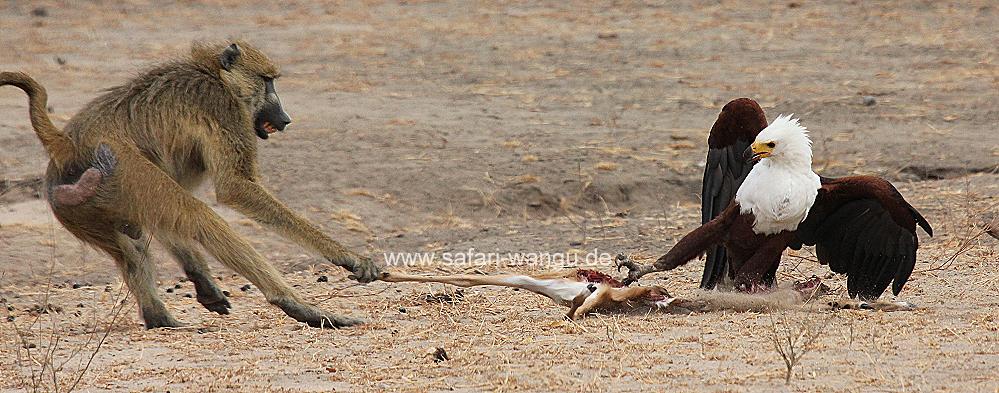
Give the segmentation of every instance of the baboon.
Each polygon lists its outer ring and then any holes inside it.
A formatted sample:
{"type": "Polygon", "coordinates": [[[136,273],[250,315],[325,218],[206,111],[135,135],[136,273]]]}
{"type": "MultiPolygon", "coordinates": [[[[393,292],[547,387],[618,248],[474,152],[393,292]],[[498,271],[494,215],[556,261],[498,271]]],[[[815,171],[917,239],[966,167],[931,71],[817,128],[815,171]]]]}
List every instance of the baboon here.
{"type": "Polygon", "coordinates": [[[304,301],[282,278],[279,272],[221,219],[211,208],[191,194],[191,190],[210,177],[219,201],[352,272],[352,278],[365,283],[379,278],[381,268],[368,259],[345,248],[273,197],[258,181],[257,138],[265,140],[291,123],[275,91],[274,82],[280,75],[277,67],[261,52],[243,41],[229,44],[194,43],[188,57],[158,65],[121,86],[114,87],[85,106],[61,131],[52,124],[46,112],[46,90],[25,73],[0,72],[0,85],[15,85],[28,95],[31,124],[51,159],[45,177],[49,204],[58,220],[76,237],[112,256],[136,300],[147,328],[181,326],[167,310],[154,289],[155,268],[147,249],[151,237],[157,239],[176,259],[195,286],[198,301],[208,310],[228,315],[231,304],[214,281],[197,244],[222,263],[250,280],[268,300],[293,318],[314,327],[340,327],[358,324],[359,320],[330,313],[304,301]]]}

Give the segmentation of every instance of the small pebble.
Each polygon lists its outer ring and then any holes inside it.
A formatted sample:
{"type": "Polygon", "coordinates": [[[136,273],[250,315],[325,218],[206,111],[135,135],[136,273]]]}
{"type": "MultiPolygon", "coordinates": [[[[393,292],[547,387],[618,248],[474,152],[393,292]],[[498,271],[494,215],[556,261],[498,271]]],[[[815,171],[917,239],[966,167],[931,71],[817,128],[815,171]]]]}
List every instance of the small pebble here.
{"type": "Polygon", "coordinates": [[[82,308],[86,306],[82,303],[78,303],[77,307],[80,308],[82,308]]]}
{"type": "Polygon", "coordinates": [[[241,291],[247,291],[251,289],[251,285],[247,284],[240,288],[241,291]]]}
{"type": "Polygon", "coordinates": [[[405,313],[407,312],[406,308],[402,307],[399,307],[399,312],[401,313],[405,313]]]}
{"type": "Polygon", "coordinates": [[[191,293],[187,293],[183,295],[185,296],[183,297],[188,298],[193,298],[193,295],[191,293]]]}
{"type": "Polygon", "coordinates": [[[14,311],[15,309],[16,308],[12,305],[8,305],[7,308],[8,311],[14,311]]]}
{"type": "Polygon", "coordinates": [[[328,282],[328,278],[326,275],[322,275],[318,277],[317,282],[328,282]]]}
{"type": "Polygon", "coordinates": [[[8,316],[7,319],[8,322],[13,322],[15,321],[15,317],[13,316],[8,316]]]}
{"type": "Polygon", "coordinates": [[[579,241],[570,241],[569,244],[571,246],[581,246],[583,243],[579,241]]]}
{"type": "Polygon", "coordinates": [[[174,288],[178,289],[182,288],[182,285],[178,283],[179,284],[175,284],[174,288]]]}
{"type": "Polygon", "coordinates": [[[166,291],[166,293],[174,293],[175,288],[167,288],[166,291]]]}
{"type": "Polygon", "coordinates": [[[222,292],[224,296],[228,297],[231,296],[231,295],[229,291],[223,290],[222,292]]]}
{"type": "Polygon", "coordinates": [[[877,102],[876,98],[872,96],[864,96],[863,99],[863,105],[868,106],[874,106],[877,102]]]}
{"type": "Polygon", "coordinates": [[[73,289],[78,289],[82,287],[83,287],[83,285],[79,283],[73,283],[72,286],[73,289]]]}

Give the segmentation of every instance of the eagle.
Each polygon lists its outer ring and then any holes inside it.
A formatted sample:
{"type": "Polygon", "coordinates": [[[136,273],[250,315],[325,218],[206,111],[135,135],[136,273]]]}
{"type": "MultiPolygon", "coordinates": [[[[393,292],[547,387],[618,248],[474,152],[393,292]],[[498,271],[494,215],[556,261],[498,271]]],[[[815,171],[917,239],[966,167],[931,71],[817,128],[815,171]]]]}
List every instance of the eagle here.
{"type": "MultiPolygon", "coordinates": [[[[707,223],[720,214],[731,202],[740,186],[753,167],[753,162],[744,160],[743,153],[752,144],[756,137],[767,125],[767,120],[763,111],[756,101],[748,98],[738,98],[725,105],[711,128],[708,139],[708,150],[702,184],[701,203],[702,225],[707,223]]],[[[728,258],[725,248],[719,244],[708,249],[700,287],[707,290],[713,289],[725,276],[728,268],[728,258]]],[[[775,277],[767,277],[765,281],[772,282],[775,277]]]]}
{"type": "MultiPolygon", "coordinates": [[[[847,288],[850,297],[868,301],[877,300],[891,284],[893,294],[898,295],[914,270],[918,246],[917,225],[932,237],[932,228],[922,215],[910,205],[890,182],[874,176],[856,176],[837,178],[821,177],[812,171],[812,151],[807,129],[791,116],[780,115],[759,132],[744,153],[748,161],[754,163],[727,206],[713,218],[685,236],[668,252],[651,265],[626,264],[630,271],[625,282],[632,283],[646,274],[673,269],[686,263],[718,245],[724,246],[728,276],[739,291],[754,292],[766,290],[772,286],[783,251],[788,248],[799,249],[804,245],[815,246],[816,258],[834,272],[848,275],[847,288]]],[[[735,166],[722,176],[736,178],[735,166]]],[[[734,147],[739,142],[736,138],[729,147],[734,147]]]]}

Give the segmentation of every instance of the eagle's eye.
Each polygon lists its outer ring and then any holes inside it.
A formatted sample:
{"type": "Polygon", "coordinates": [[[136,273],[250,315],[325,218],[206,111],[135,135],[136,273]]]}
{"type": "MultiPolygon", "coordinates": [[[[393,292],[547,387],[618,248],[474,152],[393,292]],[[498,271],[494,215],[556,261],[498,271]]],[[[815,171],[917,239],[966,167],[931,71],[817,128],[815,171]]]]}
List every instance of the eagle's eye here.
{"type": "Polygon", "coordinates": [[[769,142],[766,144],[770,149],[775,148],[776,144],[775,142],[769,142]]]}

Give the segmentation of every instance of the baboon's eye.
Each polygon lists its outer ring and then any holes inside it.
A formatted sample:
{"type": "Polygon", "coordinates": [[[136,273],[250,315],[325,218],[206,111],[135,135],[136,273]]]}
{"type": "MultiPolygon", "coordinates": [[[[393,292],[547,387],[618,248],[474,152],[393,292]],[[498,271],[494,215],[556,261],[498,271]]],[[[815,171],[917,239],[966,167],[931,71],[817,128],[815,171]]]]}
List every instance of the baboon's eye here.
{"type": "Polygon", "coordinates": [[[767,143],[767,145],[769,148],[774,148],[776,146],[775,142],[771,142],[767,143]]]}

